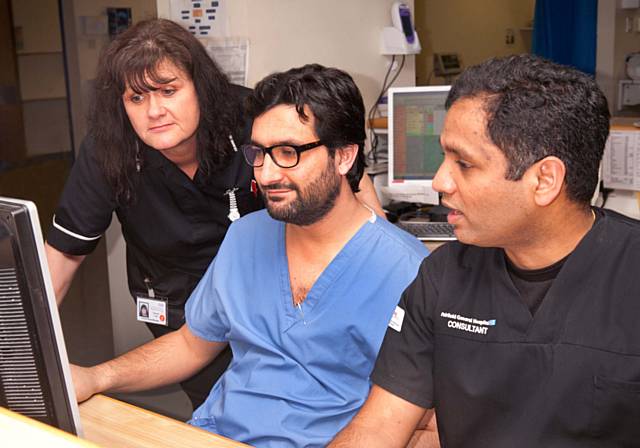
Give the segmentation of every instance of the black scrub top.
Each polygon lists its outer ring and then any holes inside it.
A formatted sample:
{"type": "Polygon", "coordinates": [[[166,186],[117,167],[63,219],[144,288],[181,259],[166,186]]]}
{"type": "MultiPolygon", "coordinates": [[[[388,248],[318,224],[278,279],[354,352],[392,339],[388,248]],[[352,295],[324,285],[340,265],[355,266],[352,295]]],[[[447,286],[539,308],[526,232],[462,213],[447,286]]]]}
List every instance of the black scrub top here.
{"type": "Polygon", "coordinates": [[[424,261],[415,280],[403,294],[399,305],[405,312],[401,325],[393,322],[387,332],[371,379],[375,384],[421,407],[435,407],[442,447],[616,447],[640,445],[640,223],[609,211],[597,211],[601,216],[565,262],[534,316],[514,285],[507,271],[502,249],[476,247],[454,242],[440,248],[424,261]]]}
{"type": "MultiPolygon", "coordinates": [[[[177,330],[184,322],[184,304],[216,254],[231,221],[228,217],[231,205],[229,191],[233,188],[240,216],[263,207],[253,177],[252,168],[245,163],[241,152],[236,152],[227,166],[207,176],[198,171],[192,180],[159,152],[149,147],[141,147],[143,164],[136,178],[135,199],[131,205],[120,206],[116,204],[113,192],[99,166],[90,139],[85,139],[66,184],[48,236],[48,243],[62,252],[74,255],[85,255],[92,251],[109,225],[114,210],[119,219],[126,244],[128,285],[132,296],[148,292],[147,284],[152,287],[156,296],[168,298],[168,327],[177,330]]],[[[251,122],[246,122],[244,128],[234,136],[238,147],[250,138],[251,122]]],[[[249,90],[235,86],[239,103],[249,90]]]]}

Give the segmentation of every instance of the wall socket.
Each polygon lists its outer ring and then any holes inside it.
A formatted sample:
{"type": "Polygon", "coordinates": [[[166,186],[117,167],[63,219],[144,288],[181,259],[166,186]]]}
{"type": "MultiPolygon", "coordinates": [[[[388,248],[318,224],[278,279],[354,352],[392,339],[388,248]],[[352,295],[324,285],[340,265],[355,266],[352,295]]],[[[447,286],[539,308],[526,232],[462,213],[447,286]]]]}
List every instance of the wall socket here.
{"type": "Polygon", "coordinates": [[[505,39],[505,44],[508,45],[513,45],[515,42],[515,30],[510,28],[506,30],[505,39]]]}

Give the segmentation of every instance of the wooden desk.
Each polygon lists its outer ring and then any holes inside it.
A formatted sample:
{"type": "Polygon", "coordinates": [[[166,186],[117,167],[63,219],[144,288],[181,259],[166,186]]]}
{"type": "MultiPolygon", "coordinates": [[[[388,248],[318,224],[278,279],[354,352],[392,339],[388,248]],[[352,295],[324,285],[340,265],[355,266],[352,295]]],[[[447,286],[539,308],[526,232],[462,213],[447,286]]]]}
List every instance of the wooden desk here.
{"type": "Polygon", "coordinates": [[[36,447],[59,448],[101,448],[85,440],[80,439],[70,434],[51,426],[45,424],[33,419],[11,411],[0,406],[0,434],[1,446],[8,447],[36,447]]]}
{"type": "Polygon", "coordinates": [[[174,447],[189,448],[193,447],[232,448],[248,447],[247,445],[219,436],[187,424],[135,406],[101,395],[96,395],[80,405],[80,413],[85,439],[103,448],[153,448],[174,447]]]}

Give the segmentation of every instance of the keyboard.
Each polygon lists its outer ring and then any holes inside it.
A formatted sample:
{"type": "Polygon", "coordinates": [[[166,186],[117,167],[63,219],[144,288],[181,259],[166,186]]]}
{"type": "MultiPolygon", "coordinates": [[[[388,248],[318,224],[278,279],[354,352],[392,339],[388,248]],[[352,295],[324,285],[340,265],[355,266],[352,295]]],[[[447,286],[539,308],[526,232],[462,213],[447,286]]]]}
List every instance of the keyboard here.
{"type": "Polygon", "coordinates": [[[454,233],[454,227],[450,224],[442,222],[417,221],[400,221],[396,223],[397,226],[411,234],[421,241],[451,241],[457,239],[454,233]]]}

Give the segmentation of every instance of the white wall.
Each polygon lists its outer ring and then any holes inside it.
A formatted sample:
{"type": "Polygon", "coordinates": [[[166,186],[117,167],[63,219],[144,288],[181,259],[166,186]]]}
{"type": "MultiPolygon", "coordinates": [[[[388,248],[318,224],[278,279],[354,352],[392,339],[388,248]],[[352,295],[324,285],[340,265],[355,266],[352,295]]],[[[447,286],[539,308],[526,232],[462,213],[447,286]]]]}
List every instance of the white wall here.
{"type": "MultiPolygon", "coordinates": [[[[390,12],[393,0],[235,0],[227,2],[228,14],[227,31],[232,36],[249,38],[250,52],[248,83],[250,87],[270,73],[314,62],[343,69],[353,77],[362,93],[367,110],[377,97],[391,57],[379,55],[379,41],[382,28],[391,25],[390,12]]],[[[395,86],[415,85],[415,56],[409,56],[395,86]]],[[[158,16],[170,18],[169,0],[158,0],[158,16]]],[[[413,0],[405,1],[413,8],[413,0]]]]}

